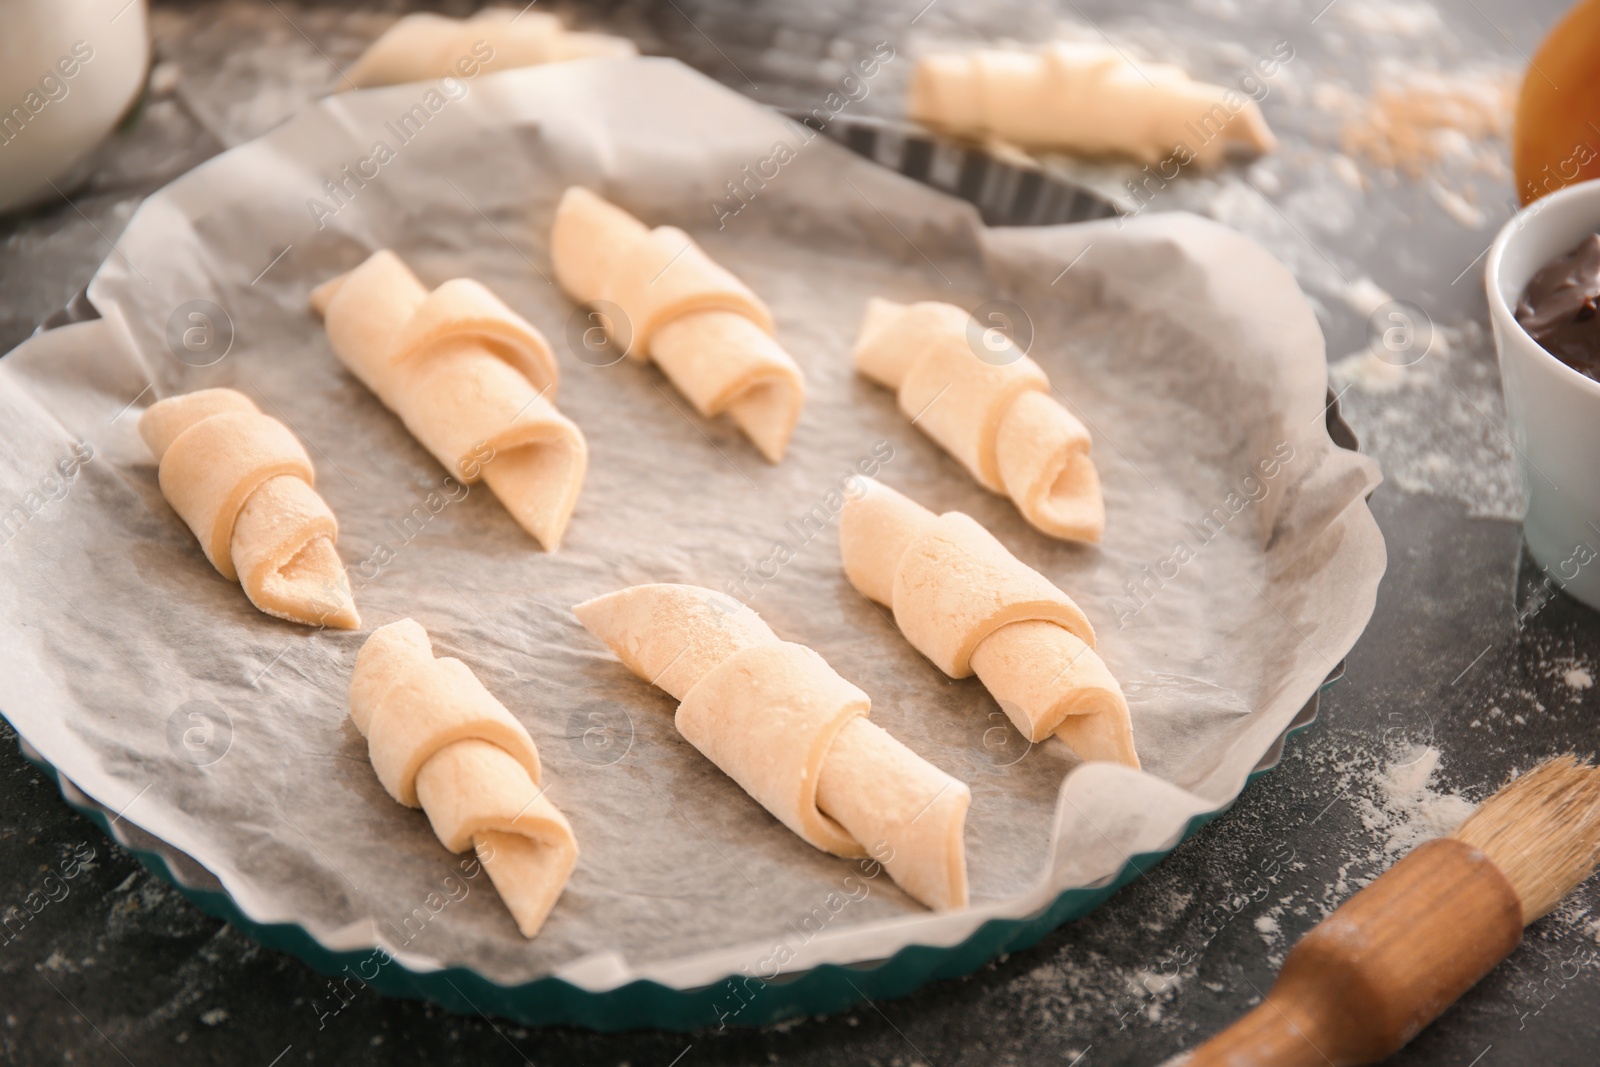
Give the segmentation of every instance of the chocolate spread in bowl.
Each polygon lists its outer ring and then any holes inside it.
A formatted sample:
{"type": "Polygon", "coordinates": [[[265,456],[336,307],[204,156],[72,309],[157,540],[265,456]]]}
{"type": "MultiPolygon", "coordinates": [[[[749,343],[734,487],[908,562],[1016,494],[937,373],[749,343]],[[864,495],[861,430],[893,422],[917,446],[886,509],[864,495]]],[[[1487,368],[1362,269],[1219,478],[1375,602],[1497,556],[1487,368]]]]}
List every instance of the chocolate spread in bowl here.
{"type": "Polygon", "coordinates": [[[1515,313],[1518,321],[1545,349],[1568,365],[1593,379],[1600,380],[1600,317],[1597,313],[1597,303],[1600,299],[1600,234],[1591,234],[1572,250],[1548,263],[1530,280],[1519,301],[1515,313]]]}

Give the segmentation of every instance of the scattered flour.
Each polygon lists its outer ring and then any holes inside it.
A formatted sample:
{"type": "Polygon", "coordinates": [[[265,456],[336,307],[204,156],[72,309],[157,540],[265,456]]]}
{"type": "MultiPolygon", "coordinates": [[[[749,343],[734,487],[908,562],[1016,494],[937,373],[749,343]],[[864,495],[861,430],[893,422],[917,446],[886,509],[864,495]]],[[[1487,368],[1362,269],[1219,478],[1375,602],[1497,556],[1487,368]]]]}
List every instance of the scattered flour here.
{"type": "Polygon", "coordinates": [[[1133,991],[1148,998],[1144,1011],[1145,1016],[1149,1022],[1159,1022],[1162,1018],[1166,1007],[1175,999],[1184,976],[1168,977],[1148,971],[1140,971],[1135,975],[1133,991]]]}
{"type": "Polygon", "coordinates": [[[1407,367],[1382,358],[1370,348],[1364,348],[1340,359],[1331,365],[1330,372],[1335,381],[1347,384],[1367,393],[1388,393],[1393,392],[1408,384],[1416,384],[1420,378],[1409,373],[1407,367]]]}
{"type": "Polygon", "coordinates": [[[1370,315],[1381,306],[1394,300],[1391,294],[1373,281],[1370,277],[1362,276],[1344,287],[1339,295],[1356,313],[1364,318],[1370,315]]]}
{"type": "Polygon", "coordinates": [[[1363,191],[1367,188],[1367,182],[1358,165],[1349,157],[1341,153],[1334,153],[1329,160],[1329,165],[1332,172],[1354,190],[1363,191]]]}
{"type": "Polygon", "coordinates": [[[1341,410],[1362,441],[1362,450],[1378,457],[1389,484],[1407,493],[1453,498],[1463,503],[1470,517],[1520,521],[1524,500],[1514,454],[1505,430],[1505,415],[1490,335],[1474,320],[1455,327],[1433,323],[1425,354],[1406,367],[1395,366],[1378,357],[1370,347],[1339,360],[1330,366],[1330,382],[1339,396],[1341,410]]]}
{"type": "Polygon", "coordinates": [[[1488,223],[1488,217],[1484,211],[1471,203],[1462,195],[1441,185],[1436,181],[1430,181],[1428,187],[1430,194],[1438,205],[1454,220],[1467,229],[1481,229],[1488,223]]]}
{"type": "Polygon", "coordinates": [[[1424,841],[1452,833],[1474,811],[1475,805],[1456,793],[1439,793],[1432,788],[1431,781],[1440,763],[1440,751],[1430,746],[1415,746],[1410,753],[1377,773],[1374,780],[1378,803],[1363,798],[1362,821],[1367,828],[1384,835],[1383,852],[1392,856],[1402,855],[1424,841]]]}
{"type": "Polygon", "coordinates": [[[1458,170],[1464,153],[1469,164],[1488,171],[1495,167],[1490,158],[1498,158],[1509,127],[1518,79],[1514,70],[1498,67],[1470,71],[1434,72],[1414,70],[1402,65],[1390,65],[1387,78],[1369,98],[1352,101],[1341,99],[1334,104],[1344,121],[1341,146],[1346,154],[1363,159],[1377,167],[1403,173],[1413,180],[1431,177],[1437,182],[1449,170],[1458,170]],[[1477,158],[1476,147],[1481,145],[1484,159],[1477,158]]]}
{"type": "Polygon", "coordinates": [[[58,950],[53,950],[41,965],[36,965],[36,969],[42,968],[59,974],[75,972],[79,969],[74,964],[58,950]]]}
{"type": "Polygon", "coordinates": [[[1338,18],[1369,34],[1391,35],[1416,38],[1442,31],[1443,23],[1439,12],[1430,5],[1423,3],[1409,3],[1402,0],[1349,0],[1339,8],[1338,18]]]}

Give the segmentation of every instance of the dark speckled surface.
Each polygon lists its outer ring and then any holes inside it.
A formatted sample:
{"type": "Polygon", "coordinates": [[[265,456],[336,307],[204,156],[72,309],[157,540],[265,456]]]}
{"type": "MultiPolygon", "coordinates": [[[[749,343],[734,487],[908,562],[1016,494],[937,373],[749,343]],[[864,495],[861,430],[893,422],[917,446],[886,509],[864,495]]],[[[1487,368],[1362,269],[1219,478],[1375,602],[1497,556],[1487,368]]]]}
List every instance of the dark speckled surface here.
{"type": "MultiPolygon", "coordinates": [[[[0,1061],[21,1063],[290,1065],[296,1063],[777,1064],[1152,1064],[1192,1044],[1256,1002],[1293,938],[1393,859],[1391,850],[1452,810],[1451,793],[1478,800],[1511,771],[1564,748],[1593,751],[1599,622],[1591,612],[1560,598],[1534,611],[1532,566],[1522,554],[1479,273],[1471,264],[1505,216],[1511,181],[1481,159],[1505,151],[1503,141],[1391,180],[1358,158],[1360,178],[1336,158],[1350,114],[1338,92],[1363,96],[1409,69],[1487,77],[1517,72],[1562,5],[1538,2],[1311,3],[972,3],[881,0],[813,5],[684,0],[577,7],[577,19],[634,34],[648,51],[675,55],[768,103],[806,106],[862,42],[901,41],[906,55],[938,39],[1041,38],[1060,28],[1111,38],[1143,56],[1179,60],[1216,81],[1286,39],[1296,57],[1263,106],[1284,148],[1253,168],[1174,182],[1153,207],[1189,206],[1239,226],[1291,263],[1318,308],[1334,359],[1361,346],[1370,283],[1424,308],[1444,342],[1391,391],[1346,369],[1334,376],[1349,421],[1392,478],[1371,501],[1391,554],[1375,617],[1313,728],[1291,741],[1281,767],[1249,788],[1232,810],[1092,915],[971,976],[824,1020],[799,1020],[762,1030],[601,1036],[570,1030],[533,1030],[361,993],[329,1016],[326,979],[199,913],[66,806],[5,735],[0,747],[0,911],[29,897],[52,870],[94,853],[27,925],[0,935],[0,1061]]],[[[72,198],[0,222],[0,347],[12,347],[84,285],[141,196],[218,150],[261,133],[333,80],[329,62],[347,63],[400,6],[249,2],[158,5],[153,18],[161,86],[134,125],[103,148],[95,175],[72,198]]],[[[1529,930],[1523,948],[1393,1061],[1406,1065],[1593,1064],[1600,1041],[1592,885],[1529,930]]],[[[892,116],[900,91],[889,78],[861,108],[892,116]]]]}

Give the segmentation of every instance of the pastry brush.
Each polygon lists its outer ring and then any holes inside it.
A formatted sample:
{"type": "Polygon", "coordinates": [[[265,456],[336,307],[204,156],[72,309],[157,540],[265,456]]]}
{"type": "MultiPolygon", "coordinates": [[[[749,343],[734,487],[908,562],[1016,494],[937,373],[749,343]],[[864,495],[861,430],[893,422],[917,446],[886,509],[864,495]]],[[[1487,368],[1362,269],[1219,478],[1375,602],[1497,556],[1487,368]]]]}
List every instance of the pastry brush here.
{"type": "Polygon", "coordinates": [[[1600,770],[1567,754],[1553,759],[1500,788],[1453,835],[1421,844],[1307,933],[1290,952],[1270,993],[1247,1015],[1178,1062],[1185,1067],[1337,1067],[1376,1062],[1396,1052],[1519,945],[1524,927],[1542,916],[1594,871],[1600,852],[1600,770]]]}

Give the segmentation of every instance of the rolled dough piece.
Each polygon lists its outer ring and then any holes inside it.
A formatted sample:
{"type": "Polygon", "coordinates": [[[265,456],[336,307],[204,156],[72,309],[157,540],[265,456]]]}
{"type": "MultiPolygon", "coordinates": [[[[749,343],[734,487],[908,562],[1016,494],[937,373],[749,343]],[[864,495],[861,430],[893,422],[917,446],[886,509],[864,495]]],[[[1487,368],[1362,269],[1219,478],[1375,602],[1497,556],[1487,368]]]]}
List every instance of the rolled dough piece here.
{"type": "Polygon", "coordinates": [[[1041,531],[1057,538],[1096,543],[1104,536],[1105,512],[1098,475],[1091,458],[1089,430],[1049,394],[1049,381],[1041,367],[997,333],[980,334],[978,326],[960,307],[932,302],[902,305],[874,297],[869,301],[854,356],[859,373],[897,392],[898,408],[961,463],[987,490],[1010,497],[1026,520],[1041,531]],[[983,336],[985,351],[979,354],[972,338],[983,336]]]}
{"type": "Polygon", "coordinates": [[[367,48],[336,89],[366,88],[447,77],[473,77],[480,73],[585,58],[635,56],[638,50],[630,40],[610,35],[566,30],[556,14],[491,7],[463,20],[430,13],[414,13],[401,18],[367,48]]]}
{"type": "Polygon", "coordinates": [[[537,751],[525,728],[482,685],[468,666],[453,658],[434,658],[427,632],[414,620],[404,619],[376,629],[359,653],[350,688],[350,719],[368,740],[369,757],[385,789],[401,804],[424,809],[440,842],[453,853],[474,848],[525,938],[536,935],[561,894],[576,863],[578,849],[570,824],[545,794],[537,751]]]}
{"type": "Polygon", "coordinates": [[[575,606],[574,613],[635,673],[681,701],[674,721],[681,734],[791,830],[815,847],[843,857],[874,857],[907,893],[933,909],[965,907],[967,892],[963,829],[971,794],[967,786],[936,768],[867,719],[871,700],[807,647],[780,640],[752,609],[709,589],[687,585],[657,584],[630,587],[575,606]]]}
{"type": "Polygon", "coordinates": [[[728,413],[768,461],[780,462],[804,403],[804,380],[798,365],[776,341],[770,310],[746,285],[707,256],[683,230],[666,226],[649,229],[626,211],[576,185],[565,192],[557,209],[552,232],[552,255],[558,281],[572,300],[605,309],[596,313],[611,342],[637,360],[653,360],[704,417],[728,413]]]}
{"type": "Polygon", "coordinates": [[[840,518],[841,553],[847,577],[865,597],[889,607],[907,640],[952,679],[976,674],[1017,728],[1032,743],[1056,734],[1083,759],[1110,761],[1138,767],[1128,707],[1119,685],[1094,648],[1094,633],[1086,617],[1069,596],[1019,560],[978,523],[959,511],[938,515],[877,481],[863,478],[861,493],[847,500],[840,518]]]}
{"type": "Polygon", "coordinates": [[[964,817],[971,800],[968,787],[926,761],[863,715],[846,722],[821,767],[817,791],[817,804],[861,840],[874,842],[867,847],[905,891],[934,910],[950,910],[968,903],[964,842],[964,817]]]}
{"type": "Polygon", "coordinates": [[[1035,52],[984,50],[963,54],[936,53],[922,57],[915,68],[908,98],[911,119],[960,138],[1098,155],[1125,155],[1150,165],[1173,159],[1181,166],[1193,161],[1210,166],[1236,147],[1265,154],[1277,144],[1255,101],[1232,89],[1195,81],[1175,65],[1133,62],[1110,45],[1058,42],[1035,52]]]}
{"type": "Polygon", "coordinates": [[[484,480],[516,520],[549,551],[557,550],[577,502],[587,467],[587,444],[579,428],[553,406],[560,372],[544,336],[482,285],[466,278],[447,281],[430,293],[393,251],[380,250],[355,269],[321,285],[310,294],[313,309],[324,316],[329,341],[341,360],[404,424],[441,464],[466,483],[484,480]]]}
{"type": "Polygon", "coordinates": [[[261,413],[251,399],[232,389],[218,388],[198,391],[158,401],[141,415],[139,432],[159,463],[159,482],[164,496],[196,535],[208,559],[226,579],[239,582],[256,608],[270,615],[299,623],[354,629],[361,626],[346,572],[336,550],[337,520],[315,489],[314,467],[297,438],[282,422],[261,413]]]}

